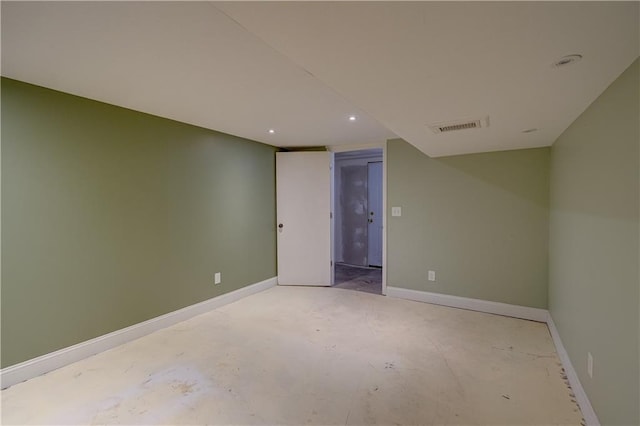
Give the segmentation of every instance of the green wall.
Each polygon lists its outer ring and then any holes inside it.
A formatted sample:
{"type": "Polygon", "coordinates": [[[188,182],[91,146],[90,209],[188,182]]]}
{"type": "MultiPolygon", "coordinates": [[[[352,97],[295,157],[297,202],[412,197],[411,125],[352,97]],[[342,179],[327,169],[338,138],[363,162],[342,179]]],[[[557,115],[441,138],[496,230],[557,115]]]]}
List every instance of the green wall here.
{"type": "Polygon", "coordinates": [[[275,148],[244,139],[2,78],[2,367],[10,365],[143,321],[251,284],[276,276],[275,191],[275,148]],[[213,286],[213,273],[222,272],[222,284],[213,286]]]}
{"type": "Polygon", "coordinates": [[[387,147],[388,221],[387,285],[392,286],[540,308],[547,308],[548,252],[548,232],[549,148],[529,149],[438,158],[430,158],[402,140],[390,140],[387,147]],[[402,217],[391,217],[391,206],[402,206],[402,217]],[[436,270],[436,282],[427,281],[428,269],[436,270]]]}
{"type": "Polygon", "coordinates": [[[639,355],[639,216],[640,72],[637,59],[556,141],[551,152],[550,274],[550,311],[572,362],[602,424],[640,424],[639,355]],[[586,371],[588,351],[594,358],[593,379],[589,378],[586,371]]]}

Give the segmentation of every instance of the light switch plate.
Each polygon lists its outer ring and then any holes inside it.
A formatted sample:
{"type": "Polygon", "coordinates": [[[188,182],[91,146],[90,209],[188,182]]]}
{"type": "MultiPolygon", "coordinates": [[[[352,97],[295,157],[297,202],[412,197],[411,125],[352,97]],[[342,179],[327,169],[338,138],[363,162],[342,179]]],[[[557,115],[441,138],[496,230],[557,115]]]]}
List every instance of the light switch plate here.
{"type": "Polygon", "coordinates": [[[392,207],[392,216],[396,217],[400,217],[402,214],[402,212],[401,207],[392,207]]]}
{"type": "Polygon", "coordinates": [[[221,273],[219,272],[214,274],[214,284],[220,284],[221,282],[221,273]]]}

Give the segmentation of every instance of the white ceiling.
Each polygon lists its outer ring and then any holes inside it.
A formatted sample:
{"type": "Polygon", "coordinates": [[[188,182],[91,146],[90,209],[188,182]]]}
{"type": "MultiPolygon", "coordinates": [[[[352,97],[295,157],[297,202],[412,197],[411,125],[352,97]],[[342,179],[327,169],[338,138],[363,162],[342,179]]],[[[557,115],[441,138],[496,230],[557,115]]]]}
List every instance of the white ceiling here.
{"type": "Polygon", "coordinates": [[[136,3],[130,2],[2,3],[2,75],[279,146],[378,144],[396,134],[431,156],[548,146],[640,54],[639,3],[587,2],[221,2],[136,3]],[[427,124],[464,118],[481,118],[490,116],[490,127],[435,135],[427,124]],[[582,53],[582,62],[556,69],[551,64],[565,54],[582,53]],[[346,118],[352,113],[359,117],[354,123],[346,118]],[[526,128],[540,129],[533,133],[521,133],[526,128]]]}
{"type": "Polygon", "coordinates": [[[34,84],[279,146],[301,146],[380,143],[394,135],[361,110],[244,29],[209,2],[8,2],[2,1],[2,75],[34,84]],[[355,123],[347,119],[352,113],[359,118],[355,123]],[[277,133],[269,134],[268,129],[275,129],[277,133]]]}

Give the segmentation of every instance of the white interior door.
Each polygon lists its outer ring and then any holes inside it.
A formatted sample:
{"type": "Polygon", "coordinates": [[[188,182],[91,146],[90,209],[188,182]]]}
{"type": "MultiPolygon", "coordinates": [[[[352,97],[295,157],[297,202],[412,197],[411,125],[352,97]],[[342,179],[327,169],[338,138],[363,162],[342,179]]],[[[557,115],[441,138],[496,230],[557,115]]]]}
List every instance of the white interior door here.
{"type": "Polygon", "coordinates": [[[383,162],[369,162],[368,165],[368,262],[370,266],[382,267],[382,240],[383,230],[382,201],[383,193],[382,189],[383,177],[383,162]]]}
{"type": "Polygon", "coordinates": [[[276,158],[277,216],[277,247],[278,285],[299,285],[330,286],[332,281],[331,236],[331,198],[332,166],[333,152],[277,152],[276,158]]]}

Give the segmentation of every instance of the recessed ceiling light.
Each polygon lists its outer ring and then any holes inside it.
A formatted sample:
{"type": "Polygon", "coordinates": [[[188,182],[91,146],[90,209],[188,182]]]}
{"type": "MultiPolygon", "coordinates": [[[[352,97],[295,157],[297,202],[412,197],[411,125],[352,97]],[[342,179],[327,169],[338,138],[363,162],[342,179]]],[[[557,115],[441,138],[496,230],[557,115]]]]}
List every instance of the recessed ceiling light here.
{"type": "Polygon", "coordinates": [[[270,129],[269,128],[268,133],[273,134],[275,133],[275,130],[274,129],[270,129]]]}
{"type": "Polygon", "coordinates": [[[568,55],[564,56],[555,62],[553,63],[554,67],[561,67],[575,63],[581,60],[582,59],[582,55],[578,54],[570,54],[572,55],[568,55]]]}
{"type": "Polygon", "coordinates": [[[529,128],[521,131],[523,132],[521,133],[532,133],[537,131],[539,129],[535,128],[529,128]]]}
{"type": "Polygon", "coordinates": [[[354,115],[352,115],[348,117],[349,121],[356,121],[357,119],[358,118],[354,115]]]}

